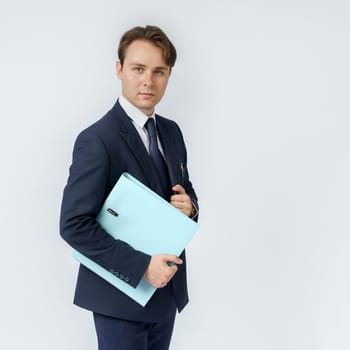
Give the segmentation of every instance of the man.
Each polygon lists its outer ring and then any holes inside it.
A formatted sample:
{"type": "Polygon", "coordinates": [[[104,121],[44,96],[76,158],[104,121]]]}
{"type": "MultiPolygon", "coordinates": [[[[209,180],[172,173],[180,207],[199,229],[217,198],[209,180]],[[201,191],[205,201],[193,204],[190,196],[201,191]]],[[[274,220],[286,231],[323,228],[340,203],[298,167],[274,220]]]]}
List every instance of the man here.
{"type": "Polygon", "coordinates": [[[166,254],[151,256],[136,250],[125,242],[113,238],[104,231],[95,219],[105,199],[123,172],[128,172],[167,200],[186,215],[196,220],[198,212],[197,197],[188,176],[186,149],[180,129],[175,122],[155,114],[155,107],[164,95],[171,72],[176,60],[176,50],[164,32],[155,26],[134,27],[125,33],[120,40],[116,70],[122,85],[122,95],[111,110],[102,118],[79,134],[75,144],[69,178],[64,191],[61,213],[60,230],[62,237],[74,248],[135,288],[142,278],[158,289],[144,308],[104,280],[83,266],[80,266],[74,301],[76,305],[92,311],[100,350],[164,350],[169,348],[176,310],[180,312],[188,302],[186,279],[186,264],[184,251],[179,257],[166,254]]]}

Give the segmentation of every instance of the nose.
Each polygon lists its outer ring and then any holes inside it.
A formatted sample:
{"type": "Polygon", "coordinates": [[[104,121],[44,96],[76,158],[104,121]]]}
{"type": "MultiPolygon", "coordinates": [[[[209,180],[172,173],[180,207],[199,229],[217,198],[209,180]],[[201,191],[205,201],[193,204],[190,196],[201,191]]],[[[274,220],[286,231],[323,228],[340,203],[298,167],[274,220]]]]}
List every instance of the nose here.
{"type": "Polygon", "coordinates": [[[152,72],[148,71],[144,73],[143,78],[144,82],[143,80],[143,85],[146,86],[152,86],[153,82],[152,76],[152,72]]]}

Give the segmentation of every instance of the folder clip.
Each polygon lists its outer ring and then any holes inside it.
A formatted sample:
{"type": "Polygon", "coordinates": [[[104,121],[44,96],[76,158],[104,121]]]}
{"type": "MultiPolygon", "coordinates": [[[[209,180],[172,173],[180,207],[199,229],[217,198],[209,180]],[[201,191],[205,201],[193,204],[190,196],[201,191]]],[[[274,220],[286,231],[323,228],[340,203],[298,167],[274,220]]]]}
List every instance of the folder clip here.
{"type": "Polygon", "coordinates": [[[108,208],[107,211],[114,216],[117,217],[120,215],[112,209],[110,208],[108,208]]]}

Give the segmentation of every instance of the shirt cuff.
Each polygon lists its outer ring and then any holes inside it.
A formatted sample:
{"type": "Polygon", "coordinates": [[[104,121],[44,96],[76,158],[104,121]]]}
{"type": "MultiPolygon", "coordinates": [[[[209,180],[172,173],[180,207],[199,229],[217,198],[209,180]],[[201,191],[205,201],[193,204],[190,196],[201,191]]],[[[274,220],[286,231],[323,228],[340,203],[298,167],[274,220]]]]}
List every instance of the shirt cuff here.
{"type": "Polygon", "coordinates": [[[191,201],[193,210],[192,211],[190,217],[192,219],[196,218],[198,215],[198,209],[196,205],[195,205],[193,201],[191,201]]]}

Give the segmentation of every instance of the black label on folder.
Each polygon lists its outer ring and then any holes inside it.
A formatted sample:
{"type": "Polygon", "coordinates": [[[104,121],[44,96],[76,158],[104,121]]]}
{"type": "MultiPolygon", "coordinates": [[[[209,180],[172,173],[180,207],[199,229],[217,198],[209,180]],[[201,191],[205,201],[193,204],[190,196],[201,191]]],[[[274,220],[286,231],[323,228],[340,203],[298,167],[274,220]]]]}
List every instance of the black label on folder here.
{"type": "Polygon", "coordinates": [[[118,216],[118,213],[113,210],[114,209],[108,208],[107,211],[111,214],[116,217],[118,216]]]}

